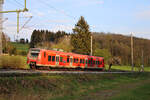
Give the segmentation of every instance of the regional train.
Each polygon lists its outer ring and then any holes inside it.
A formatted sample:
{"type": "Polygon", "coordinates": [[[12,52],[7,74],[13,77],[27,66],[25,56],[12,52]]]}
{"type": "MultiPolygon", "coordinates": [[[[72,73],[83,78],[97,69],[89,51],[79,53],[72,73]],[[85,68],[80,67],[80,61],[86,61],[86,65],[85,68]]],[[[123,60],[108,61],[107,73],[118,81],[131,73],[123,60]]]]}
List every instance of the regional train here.
{"type": "Polygon", "coordinates": [[[68,69],[78,69],[76,68],[85,69],[96,69],[103,70],[105,66],[104,65],[104,58],[102,57],[98,57],[94,56],[84,55],[72,53],[68,53],[60,51],[50,50],[35,48],[31,48],[29,51],[28,55],[27,56],[27,62],[31,69],[35,69],[39,67],[47,67],[51,69],[53,68],[68,69]]]}

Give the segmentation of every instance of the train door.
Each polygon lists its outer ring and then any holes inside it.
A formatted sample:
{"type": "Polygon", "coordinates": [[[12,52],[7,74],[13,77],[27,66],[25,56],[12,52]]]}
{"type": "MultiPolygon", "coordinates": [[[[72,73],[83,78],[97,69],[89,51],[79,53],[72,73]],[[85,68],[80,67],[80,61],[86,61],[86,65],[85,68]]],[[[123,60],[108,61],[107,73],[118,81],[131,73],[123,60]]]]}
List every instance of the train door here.
{"type": "Polygon", "coordinates": [[[59,65],[62,66],[63,66],[63,55],[60,55],[59,65]]]}
{"type": "Polygon", "coordinates": [[[70,56],[68,54],[66,57],[66,66],[69,67],[70,67],[70,56]]]}
{"type": "Polygon", "coordinates": [[[70,60],[70,67],[74,66],[73,65],[73,57],[71,55],[70,60]]]}
{"type": "Polygon", "coordinates": [[[83,68],[85,67],[85,61],[83,57],[81,58],[80,59],[80,67],[83,68]]]}
{"type": "Polygon", "coordinates": [[[46,56],[47,54],[45,50],[42,54],[42,64],[45,65],[47,64],[46,56]]]}
{"type": "Polygon", "coordinates": [[[59,66],[59,55],[56,55],[56,66],[59,66]]]}
{"type": "Polygon", "coordinates": [[[49,54],[48,57],[48,65],[53,66],[55,66],[56,62],[56,54],[49,54]]]}
{"type": "Polygon", "coordinates": [[[100,59],[98,59],[98,66],[99,68],[102,67],[102,60],[100,59]]]}
{"type": "Polygon", "coordinates": [[[92,67],[93,59],[94,58],[88,58],[88,67],[92,67]]]}
{"type": "Polygon", "coordinates": [[[88,60],[89,59],[85,58],[85,68],[89,67],[88,66],[88,60]]]}
{"type": "Polygon", "coordinates": [[[92,65],[92,67],[96,68],[96,60],[97,59],[93,58],[92,65]]]}
{"type": "Polygon", "coordinates": [[[96,68],[98,68],[98,59],[96,59],[96,68]]]}

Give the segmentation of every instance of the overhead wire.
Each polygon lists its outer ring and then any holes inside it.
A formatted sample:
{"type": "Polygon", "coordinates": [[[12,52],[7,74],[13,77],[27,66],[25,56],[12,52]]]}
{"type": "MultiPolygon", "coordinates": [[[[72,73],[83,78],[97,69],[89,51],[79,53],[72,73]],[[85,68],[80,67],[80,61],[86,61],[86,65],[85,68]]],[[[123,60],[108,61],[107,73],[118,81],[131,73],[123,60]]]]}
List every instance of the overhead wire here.
{"type": "MultiPolygon", "coordinates": [[[[74,20],[74,22],[76,18],[74,16],[67,14],[63,9],[63,11],[58,9],[55,7],[49,4],[42,0],[39,0],[42,5],[45,5],[43,6],[48,8],[53,9],[58,12],[74,20]]],[[[39,25],[42,23],[38,24],[40,23],[37,24],[36,22],[33,26],[32,24],[31,27],[39,27],[44,25],[39,25]]],[[[34,16],[34,18],[35,18],[35,17],[34,16]]]]}
{"type": "Polygon", "coordinates": [[[75,21],[76,18],[74,16],[70,15],[63,10],[60,10],[53,6],[47,3],[42,0],[39,0],[39,1],[48,7],[53,9],[58,12],[63,14],[68,17],[73,18],[75,21]]]}
{"type": "MultiPolygon", "coordinates": [[[[63,10],[61,10],[49,4],[42,0],[39,0],[39,1],[46,6],[43,7],[49,7],[47,8],[53,9],[58,12],[66,16],[75,20],[76,18],[74,16],[70,15],[63,10]]],[[[17,4],[23,7],[25,6],[19,2],[20,1],[14,0],[16,3],[17,4]]],[[[29,20],[21,27],[21,31],[24,27],[25,29],[25,25],[28,23],[29,23],[30,20],[29,20]]],[[[38,26],[35,24],[30,27],[37,26],[38,28],[39,24],[38,26]]],[[[27,28],[30,30],[32,29],[27,28]]],[[[22,18],[23,18],[23,17],[19,17],[22,18]]],[[[24,18],[25,18],[26,17],[24,17],[24,18]]],[[[42,26],[43,26],[43,25],[42,24],[42,26]]]]}
{"type": "Polygon", "coordinates": [[[29,22],[32,18],[32,15],[24,24],[20,29],[20,32],[24,27],[25,29],[25,27],[29,22]]]}
{"type": "Polygon", "coordinates": [[[24,5],[22,4],[16,0],[9,0],[6,2],[9,2],[11,4],[22,7],[24,5]],[[15,2],[14,3],[14,1],[15,1],[15,2]]]}
{"type": "Polygon", "coordinates": [[[22,6],[23,8],[24,6],[24,5],[18,1],[16,0],[14,0],[17,4],[22,6]]]}

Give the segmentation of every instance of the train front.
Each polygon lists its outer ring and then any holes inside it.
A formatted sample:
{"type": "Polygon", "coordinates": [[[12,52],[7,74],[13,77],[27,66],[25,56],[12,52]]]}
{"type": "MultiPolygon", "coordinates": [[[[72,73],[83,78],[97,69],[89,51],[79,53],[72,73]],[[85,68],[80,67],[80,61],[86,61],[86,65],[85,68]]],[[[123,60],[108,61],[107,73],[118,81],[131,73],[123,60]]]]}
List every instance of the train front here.
{"type": "Polygon", "coordinates": [[[27,64],[31,67],[29,68],[35,69],[37,64],[40,63],[41,57],[40,52],[41,50],[37,48],[31,48],[29,51],[28,55],[27,56],[27,64]]]}

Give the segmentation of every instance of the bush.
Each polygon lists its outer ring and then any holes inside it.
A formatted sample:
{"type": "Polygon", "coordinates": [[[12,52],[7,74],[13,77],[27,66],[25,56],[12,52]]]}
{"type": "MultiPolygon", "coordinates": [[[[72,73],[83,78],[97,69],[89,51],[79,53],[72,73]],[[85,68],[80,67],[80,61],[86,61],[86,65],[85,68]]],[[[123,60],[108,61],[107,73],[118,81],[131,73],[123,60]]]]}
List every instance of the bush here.
{"type": "Polygon", "coordinates": [[[19,68],[25,68],[26,64],[26,63],[23,57],[19,56],[0,56],[0,62],[1,60],[0,64],[0,68],[16,68],[14,69],[19,68]]]}

